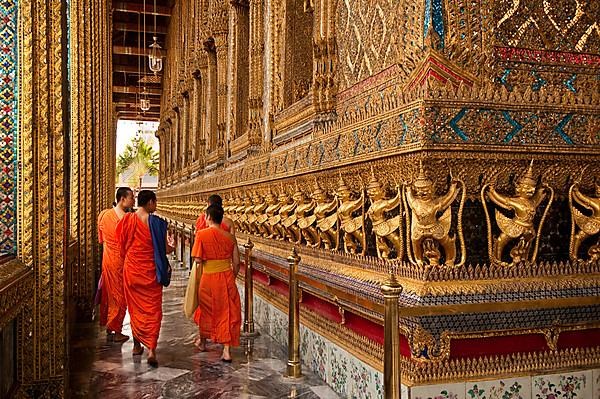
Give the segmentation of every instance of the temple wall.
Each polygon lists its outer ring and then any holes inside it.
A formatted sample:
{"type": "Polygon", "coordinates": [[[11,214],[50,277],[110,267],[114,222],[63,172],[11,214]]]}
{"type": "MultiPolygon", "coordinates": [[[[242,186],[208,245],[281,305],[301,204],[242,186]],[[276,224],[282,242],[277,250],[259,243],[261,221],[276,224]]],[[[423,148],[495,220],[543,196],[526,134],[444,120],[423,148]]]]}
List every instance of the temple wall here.
{"type": "MultiPolygon", "coordinates": [[[[383,371],[384,302],[381,287],[392,273],[403,287],[399,300],[402,382],[419,398],[432,384],[458,387],[458,397],[478,397],[470,392],[477,381],[519,382],[534,398],[542,377],[566,370],[588,370],[576,378],[587,395],[600,363],[600,284],[598,213],[600,166],[600,33],[593,4],[584,2],[426,0],[422,1],[310,1],[257,0],[246,2],[192,2],[199,22],[185,50],[173,37],[178,31],[172,26],[159,131],[162,157],[158,212],[181,231],[190,231],[211,193],[223,195],[226,215],[235,221],[239,243],[254,242],[253,259],[266,296],[287,291],[287,257],[294,246],[302,259],[299,266],[303,304],[317,313],[330,332],[322,336],[330,342],[361,342],[356,350],[341,349],[378,372],[383,371]],[[197,157],[191,160],[180,149],[180,138],[191,132],[197,157]],[[177,118],[190,112],[194,123],[186,132],[177,118]],[[241,62],[239,50],[248,45],[248,64],[241,62]],[[186,95],[200,104],[190,111],[186,95]],[[247,115],[247,123],[239,123],[239,115],[247,115]]],[[[302,328],[313,328],[306,318],[302,328]]]]}

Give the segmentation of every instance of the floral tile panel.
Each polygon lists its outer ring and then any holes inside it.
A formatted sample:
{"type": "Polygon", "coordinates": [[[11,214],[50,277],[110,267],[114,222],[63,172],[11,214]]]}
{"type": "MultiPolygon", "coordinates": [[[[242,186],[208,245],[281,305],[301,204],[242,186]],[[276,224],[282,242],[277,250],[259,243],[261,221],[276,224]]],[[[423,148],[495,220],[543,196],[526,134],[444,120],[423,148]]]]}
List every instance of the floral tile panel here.
{"type": "Polygon", "coordinates": [[[466,384],[466,399],[531,399],[531,378],[527,377],[522,378],[510,378],[506,379],[489,381],[472,382],[466,384]]]}
{"type": "Polygon", "coordinates": [[[532,399],[581,399],[592,398],[593,392],[593,374],[591,370],[588,371],[567,373],[550,375],[536,376],[532,377],[532,399]]]}
{"type": "Polygon", "coordinates": [[[411,390],[411,399],[466,399],[465,392],[465,383],[457,383],[455,384],[451,384],[429,385],[414,387],[411,390]]]}

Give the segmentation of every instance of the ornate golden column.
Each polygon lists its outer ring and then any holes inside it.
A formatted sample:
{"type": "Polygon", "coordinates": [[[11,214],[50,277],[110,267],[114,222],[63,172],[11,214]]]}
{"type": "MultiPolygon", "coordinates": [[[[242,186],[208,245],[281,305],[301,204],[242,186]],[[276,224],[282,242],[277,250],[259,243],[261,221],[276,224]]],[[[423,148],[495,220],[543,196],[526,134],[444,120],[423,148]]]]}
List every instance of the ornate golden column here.
{"type": "Polygon", "coordinates": [[[286,371],[286,377],[291,378],[297,378],[302,377],[300,354],[300,335],[299,298],[297,274],[300,258],[294,246],[291,254],[287,259],[289,267],[289,294],[288,298],[289,302],[288,311],[289,318],[288,323],[288,359],[286,371]]]}
{"type": "Polygon", "coordinates": [[[189,92],[185,90],[181,95],[182,106],[180,110],[181,114],[181,135],[180,139],[181,145],[181,153],[180,151],[181,161],[180,168],[185,169],[188,165],[189,159],[188,161],[190,133],[189,124],[189,108],[190,104],[189,97],[189,92]]]}
{"type": "Polygon", "coordinates": [[[390,274],[388,281],[383,284],[381,288],[384,298],[384,393],[386,399],[400,399],[401,380],[400,379],[400,352],[399,309],[399,298],[402,291],[402,287],[396,278],[394,274],[390,274]]]}
{"type": "Polygon", "coordinates": [[[265,46],[264,41],[264,12],[263,10],[264,4],[263,0],[250,0],[250,21],[249,72],[249,87],[248,138],[250,146],[260,146],[263,141],[262,133],[263,127],[262,119],[263,115],[263,92],[264,70],[263,71],[265,46]]]}

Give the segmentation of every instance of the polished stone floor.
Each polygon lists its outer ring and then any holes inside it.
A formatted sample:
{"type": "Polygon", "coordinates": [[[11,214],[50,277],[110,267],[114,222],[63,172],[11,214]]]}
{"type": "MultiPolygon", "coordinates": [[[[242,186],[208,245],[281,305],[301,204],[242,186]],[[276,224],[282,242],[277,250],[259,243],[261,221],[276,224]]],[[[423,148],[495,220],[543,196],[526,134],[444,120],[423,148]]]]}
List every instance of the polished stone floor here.
{"type": "MultiPolygon", "coordinates": [[[[159,367],[155,369],[148,366],[145,355],[134,359],[131,354],[132,346],[131,340],[123,344],[108,343],[105,334],[95,323],[79,324],[75,327],[71,347],[71,378],[69,390],[73,398],[93,398],[112,399],[135,398],[204,398],[208,399],[227,398],[337,398],[336,394],[317,377],[304,368],[304,377],[300,382],[284,379],[286,353],[283,348],[269,337],[264,335],[232,351],[234,360],[230,364],[220,361],[221,346],[209,343],[207,352],[198,352],[193,345],[197,329],[193,323],[185,319],[182,310],[182,305],[187,273],[180,270],[174,277],[171,286],[164,291],[163,304],[163,319],[157,353],[159,367]],[[252,345],[252,354],[248,353],[248,345],[252,345]]],[[[126,318],[124,334],[131,335],[129,323],[126,318]]]]}

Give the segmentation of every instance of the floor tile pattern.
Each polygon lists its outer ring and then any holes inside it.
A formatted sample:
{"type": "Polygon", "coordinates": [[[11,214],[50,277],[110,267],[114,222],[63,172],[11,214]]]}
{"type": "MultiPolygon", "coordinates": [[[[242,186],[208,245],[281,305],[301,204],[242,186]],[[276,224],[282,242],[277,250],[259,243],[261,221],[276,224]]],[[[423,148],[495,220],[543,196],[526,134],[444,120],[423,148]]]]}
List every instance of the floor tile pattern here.
{"type": "MultiPolygon", "coordinates": [[[[162,328],[157,351],[157,355],[160,366],[156,369],[148,367],[145,355],[134,360],[131,355],[132,341],[120,345],[107,342],[103,330],[93,323],[76,325],[72,347],[72,367],[71,390],[75,398],[97,398],[108,399],[145,398],[205,398],[209,399],[242,398],[291,398],[322,399],[339,398],[337,394],[318,377],[307,369],[302,370],[305,376],[301,381],[291,381],[283,377],[287,356],[283,347],[265,334],[233,351],[234,362],[229,364],[220,361],[221,347],[215,344],[209,344],[207,352],[199,352],[192,346],[197,330],[193,323],[185,319],[181,310],[187,275],[187,271],[179,269],[169,288],[164,291],[162,328]],[[252,354],[248,353],[248,346],[252,346],[252,354]]],[[[130,336],[129,322],[126,318],[124,333],[130,336]]]]}

